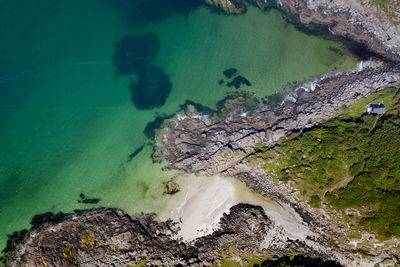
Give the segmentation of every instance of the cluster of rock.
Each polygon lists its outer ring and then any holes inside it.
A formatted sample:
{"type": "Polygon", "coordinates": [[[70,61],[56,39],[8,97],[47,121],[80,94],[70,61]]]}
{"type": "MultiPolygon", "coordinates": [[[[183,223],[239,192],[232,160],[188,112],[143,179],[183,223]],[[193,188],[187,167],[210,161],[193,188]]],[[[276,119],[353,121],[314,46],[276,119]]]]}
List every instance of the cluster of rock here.
{"type": "Polygon", "coordinates": [[[216,0],[205,0],[205,2],[209,5],[214,7],[228,14],[240,14],[245,12],[247,10],[246,9],[245,5],[240,2],[241,1],[233,0],[228,0],[224,1],[216,0]]]}
{"type": "Polygon", "coordinates": [[[247,9],[245,4],[243,3],[245,2],[258,6],[259,8],[263,10],[269,7],[271,7],[271,4],[276,6],[276,1],[258,0],[245,0],[247,1],[239,0],[205,0],[206,3],[211,6],[227,14],[241,14],[245,13],[247,9]]]}
{"type": "Polygon", "coordinates": [[[241,105],[232,104],[231,98],[228,105],[238,107],[231,112],[225,120],[212,120],[213,116],[201,116],[179,115],[169,120],[169,126],[160,131],[157,138],[158,146],[167,149],[160,149],[155,152],[164,159],[171,162],[171,167],[200,175],[211,175],[226,172],[253,151],[258,143],[270,146],[283,136],[310,128],[334,116],[336,111],[345,106],[353,103],[363,97],[387,87],[400,85],[400,66],[384,66],[370,67],[358,72],[344,73],[322,79],[316,82],[313,91],[303,88],[298,88],[294,94],[290,96],[289,100],[277,108],[269,106],[264,107],[250,117],[244,116],[243,111],[237,108],[241,105]]]}
{"type": "MultiPolygon", "coordinates": [[[[53,227],[32,235],[17,258],[10,266],[122,266],[135,265],[142,261],[151,266],[155,266],[163,264],[169,266],[201,266],[217,264],[222,258],[222,251],[229,248],[235,247],[237,256],[253,254],[257,255],[261,253],[259,244],[268,235],[271,228],[271,222],[260,207],[244,204],[240,204],[231,208],[229,215],[225,214],[220,223],[220,229],[212,234],[197,239],[189,244],[182,241],[175,236],[179,228],[171,221],[157,222],[153,213],[132,218],[121,211],[108,209],[89,212],[77,217],[65,221],[53,227]]],[[[288,244],[288,250],[292,247],[288,244]]]]}

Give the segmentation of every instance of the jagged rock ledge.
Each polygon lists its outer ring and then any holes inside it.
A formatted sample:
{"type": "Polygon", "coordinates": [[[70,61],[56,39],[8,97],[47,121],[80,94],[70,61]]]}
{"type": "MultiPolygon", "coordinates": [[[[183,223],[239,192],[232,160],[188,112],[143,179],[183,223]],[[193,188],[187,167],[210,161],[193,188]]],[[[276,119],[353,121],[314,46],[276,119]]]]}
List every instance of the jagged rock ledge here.
{"type": "MultiPolygon", "coordinates": [[[[400,85],[400,66],[392,66],[381,65],[368,67],[363,70],[329,76],[317,81],[309,88],[300,87],[277,109],[267,105],[250,117],[245,116],[239,102],[236,109],[229,114],[225,120],[214,120],[209,116],[202,116],[197,114],[193,116],[179,114],[168,121],[167,126],[158,132],[156,139],[156,153],[164,160],[169,161],[172,168],[200,175],[212,175],[220,173],[231,173],[231,169],[250,153],[254,151],[255,145],[259,143],[269,146],[273,144],[281,137],[313,127],[334,116],[338,110],[372,93],[383,89],[387,87],[400,85]]],[[[236,106],[230,102],[229,106],[236,106]]]]}
{"type": "Polygon", "coordinates": [[[277,239],[273,224],[265,214],[261,207],[245,204],[240,204],[231,208],[229,215],[225,213],[220,222],[220,229],[209,235],[198,238],[189,244],[176,238],[177,226],[172,221],[156,222],[154,214],[142,215],[132,218],[121,211],[107,209],[88,212],[36,233],[32,233],[30,237],[19,253],[17,259],[9,265],[11,266],[126,266],[145,262],[149,266],[155,266],[163,264],[169,266],[203,266],[219,264],[225,251],[235,249],[233,256],[238,257],[252,255],[280,255],[292,253],[296,251],[311,257],[329,258],[333,251],[328,249],[325,253],[319,252],[296,240],[282,240],[285,244],[279,247],[263,249],[260,245],[269,235],[271,239],[277,239]]]}

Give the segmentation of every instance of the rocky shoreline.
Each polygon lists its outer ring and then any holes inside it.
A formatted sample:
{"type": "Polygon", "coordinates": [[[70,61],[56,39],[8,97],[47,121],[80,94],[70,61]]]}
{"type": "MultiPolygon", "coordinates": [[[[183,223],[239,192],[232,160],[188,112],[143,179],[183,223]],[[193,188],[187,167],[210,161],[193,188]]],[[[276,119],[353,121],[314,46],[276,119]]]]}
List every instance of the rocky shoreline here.
{"type": "Polygon", "coordinates": [[[256,192],[282,203],[287,203],[301,216],[303,220],[314,232],[333,240],[342,239],[346,240],[346,234],[325,220],[318,212],[311,210],[307,204],[299,202],[292,198],[288,189],[282,184],[276,185],[272,179],[246,161],[247,157],[255,151],[258,144],[272,146],[279,138],[310,129],[317,126],[335,115],[338,110],[370,94],[391,86],[400,86],[400,67],[377,64],[372,64],[364,70],[338,74],[322,78],[309,86],[310,88],[299,88],[278,108],[267,106],[262,108],[250,117],[244,116],[240,104],[246,102],[237,97],[237,105],[228,102],[229,106],[240,107],[231,111],[226,120],[213,120],[211,115],[195,115],[194,107],[186,107],[186,113],[182,113],[167,121],[164,125],[169,125],[160,130],[155,147],[157,156],[170,161],[170,167],[201,175],[211,175],[219,173],[228,176],[235,177],[244,182],[256,192]]]}
{"type": "Polygon", "coordinates": [[[179,114],[166,123],[167,127],[163,128],[158,134],[156,146],[156,154],[164,160],[171,162],[170,167],[201,175],[211,175],[219,173],[234,174],[233,168],[250,153],[255,150],[255,145],[259,143],[269,146],[274,144],[279,138],[311,128],[334,116],[336,111],[370,94],[391,86],[400,86],[400,67],[381,65],[368,67],[361,71],[342,73],[324,78],[310,85],[312,88],[299,88],[287,98],[286,102],[277,108],[268,105],[262,108],[250,117],[246,116],[243,112],[242,98],[235,98],[236,104],[224,103],[235,107],[225,120],[214,120],[208,115],[200,116],[192,105],[189,114],[179,114]]]}
{"type": "MultiPolygon", "coordinates": [[[[284,185],[276,185],[270,177],[252,167],[246,160],[256,149],[257,143],[272,146],[279,138],[313,128],[335,115],[336,111],[370,94],[391,86],[400,86],[400,66],[392,62],[400,61],[400,37],[396,28],[382,11],[368,5],[363,6],[354,1],[341,1],[282,0],[277,3],[282,9],[307,27],[327,27],[333,34],[351,39],[365,46],[371,51],[393,63],[389,65],[375,62],[361,70],[324,77],[305,88],[299,88],[278,107],[268,106],[263,107],[250,116],[246,112],[246,104],[252,101],[251,96],[243,95],[226,101],[221,107],[227,115],[223,121],[209,115],[201,115],[194,104],[188,104],[184,111],[171,118],[166,119],[157,133],[154,147],[156,159],[170,161],[170,167],[199,175],[221,174],[235,177],[244,182],[256,192],[282,203],[290,205],[301,217],[311,234],[306,236],[305,240],[293,240],[267,216],[262,207],[244,204],[235,205],[221,220],[219,229],[213,233],[196,239],[188,244],[177,237],[178,225],[171,221],[157,222],[153,213],[132,218],[120,211],[108,209],[88,212],[39,231],[33,231],[25,243],[17,247],[17,258],[6,258],[7,265],[16,266],[120,266],[142,263],[150,266],[161,264],[177,266],[201,266],[218,264],[223,258],[223,253],[233,247],[237,248],[231,257],[238,258],[250,255],[267,257],[298,254],[337,261],[345,265],[355,264],[374,265],[388,258],[396,262],[398,257],[387,250],[374,255],[372,260],[363,259],[363,252],[338,243],[338,239],[347,241],[346,234],[323,219],[321,215],[304,203],[300,203],[293,199],[284,185]]],[[[235,0],[207,0],[208,4],[215,5],[229,13],[245,13],[245,5],[235,0]],[[227,1],[231,3],[230,10],[226,9],[227,1]]],[[[262,8],[266,7],[262,1],[248,1],[262,8]]]]}
{"type": "Polygon", "coordinates": [[[216,265],[221,261],[225,253],[230,253],[237,257],[264,255],[274,255],[275,259],[279,256],[289,253],[295,250],[308,256],[325,258],[334,251],[325,251],[325,254],[310,247],[298,240],[289,240],[282,246],[277,242],[274,247],[261,249],[260,244],[268,236],[279,234],[261,207],[244,204],[240,204],[231,208],[229,214],[225,214],[221,220],[219,229],[212,234],[197,239],[191,243],[186,243],[175,237],[179,229],[172,221],[156,222],[154,214],[147,214],[132,218],[121,211],[108,209],[89,212],[70,219],[38,233],[33,233],[16,260],[9,266],[123,266],[134,265],[140,262],[153,266],[164,264],[171,266],[195,266],[216,265]]]}

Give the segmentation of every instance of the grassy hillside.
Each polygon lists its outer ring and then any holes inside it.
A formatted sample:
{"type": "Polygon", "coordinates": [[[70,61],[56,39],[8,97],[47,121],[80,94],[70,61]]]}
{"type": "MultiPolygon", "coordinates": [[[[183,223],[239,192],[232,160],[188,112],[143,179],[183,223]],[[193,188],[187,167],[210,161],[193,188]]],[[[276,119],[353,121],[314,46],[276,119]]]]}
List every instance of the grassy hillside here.
{"type": "Polygon", "coordinates": [[[389,88],[358,102],[352,106],[339,112],[337,116],[315,129],[283,141],[273,148],[269,149],[261,145],[255,148],[258,152],[253,157],[263,161],[263,169],[275,179],[288,183],[299,192],[298,197],[306,201],[314,208],[323,206],[343,216],[344,220],[340,223],[349,223],[359,228],[374,232],[383,237],[400,236],[400,92],[398,88],[389,88]],[[384,103],[388,110],[384,115],[369,115],[365,114],[367,103],[384,103]]]}

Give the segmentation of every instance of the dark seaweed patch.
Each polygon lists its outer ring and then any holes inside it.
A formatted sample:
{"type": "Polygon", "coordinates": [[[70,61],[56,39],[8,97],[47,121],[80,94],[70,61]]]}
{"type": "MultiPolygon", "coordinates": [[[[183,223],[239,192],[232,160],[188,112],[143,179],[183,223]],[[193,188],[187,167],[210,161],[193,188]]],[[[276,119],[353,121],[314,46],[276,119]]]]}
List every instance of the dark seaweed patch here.
{"type": "Polygon", "coordinates": [[[124,76],[133,74],[138,72],[150,65],[154,59],[158,52],[160,47],[160,43],[157,37],[154,33],[147,33],[140,35],[126,35],[119,41],[115,45],[115,52],[113,56],[113,64],[116,69],[116,76],[124,76]]]}
{"type": "Polygon", "coordinates": [[[267,104],[271,106],[275,107],[283,101],[285,97],[284,93],[280,92],[270,95],[266,96],[263,100],[263,104],[267,104]]]}
{"type": "Polygon", "coordinates": [[[88,204],[95,204],[100,202],[100,199],[98,198],[87,198],[82,192],[80,195],[80,199],[78,201],[79,203],[88,204]]]}
{"type": "Polygon", "coordinates": [[[233,77],[237,72],[238,70],[235,68],[228,68],[230,69],[226,69],[223,73],[225,77],[229,79],[233,77]]]}
{"type": "Polygon", "coordinates": [[[238,75],[240,76],[235,77],[231,82],[227,83],[228,88],[229,87],[234,86],[236,90],[240,88],[242,84],[249,86],[251,86],[251,84],[245,77],[238,75]]]}
{"type": "Polygon", "coordinates": [[[31,230],[41,230],[51,225],[54,225],[59,223],[63,221],[67,218],[71,216],[71,215],[72,214],[59,212],[60,213],[55,214],[51,212],[46,212],[46,213],[35,215],[30,222],[32,226],[31,230]]]}
{"type": "Polygon", "coordinates": [[[137,149],[132,153],[130,154],[128,158],[128,162],[132,161],[132,159],[138,155],[143,149],[145,146],[145,144],[142,145],[142,146],[137,149]]]}
{"type": "Polygon", "coordinates": [[[133,82],[129,85],[132,95],[132,100],[136,108],[141,110],[154,108],[163,106],[172,88],[172,84],[168,76],[164,73],[163,69],[157,66],[150,66],[144,70],[146,71],[139,71],[139,77],[138,82],[133,82]]]}
{"type": "Polygon", "coordinates": [[[179,106],[180,111],[181,110],[184,110],[185,114],[188,114],[189,112],[188,107],[189,105],[193,106],[196,110],[198,112],[203,114],[207,114],[209,115],[213,113],[213,111],[212,109],[208,107],[190,100],[186,100],[184,104],[179,106]]]}
{"type": "Polygon", "coordinates": [[[28,238],[30,233],[27,229],[24,229],[20,231],[16,231],[11,234],[7,235],[8,239],[7,240],[6,246],[2,251],[2,252],[4,256],[0,257],[0,266],[3,262],[4,266],[9,266],[13,258],[15,258],[19,247],[24,243],[25,243],[28,238]]]}
{"type": "Polygon", "coordinates": [[[154,33],[148,33],[140,35],[128,35],[122,38],[115,46],[116,50],[113,57],[113,63],[116,69],[117,76],[124,76],[136,74],[138,79],[137,81],[131,81],[129,87],[131,91],[131,99],[136,108],[141,110],[154,108],[163,106],[172,88],[172,84],[168,76],[160,67],[151,65],[158,52],[161,44],[154,33]]]}
{"type": "MultiPolygon", "coordinates": [[[[18,171],[16,171],[10,175],[8,176],[10,177],[5,178],[3,182],[0,183],[0,188],[2,188],[2,190],[0,190],[0,200],[7,200],[18,191],[18,187],[22,184],[24,184],[22,174],[18,171]]],[[[1,211],[1,206],[0,209],[1,211]]]]}
{"type": "Polygon", "coordinates": [[[161,0],[163,1],[155,0],[116,0],[103,0],[103,1],[117,10],[121,15],[124,22],[128,27],[135,28],[149,24],[157,24],[174,15],[179,15],[188,16],[193,11],[205,3],[201,0],[161,0]]]}
{"type": "Polygon", "coordinates": [[[155,133],[157,129],[161,128],[162,125],[165,120],[172,118],[175,114],[168,115],[164,114],[160,115],[158,115],[153,121],[147,124],[143,132],[145,136],[149,139],[153,140],[155,137],[155,133]]]}

